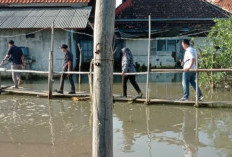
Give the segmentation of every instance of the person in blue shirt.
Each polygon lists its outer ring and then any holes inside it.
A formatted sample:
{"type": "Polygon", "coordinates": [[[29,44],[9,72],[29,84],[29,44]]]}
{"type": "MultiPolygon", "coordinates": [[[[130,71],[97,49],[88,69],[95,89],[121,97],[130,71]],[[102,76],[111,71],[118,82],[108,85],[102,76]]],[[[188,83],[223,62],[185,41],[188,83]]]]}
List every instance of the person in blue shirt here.
{"type": "MultiPolygon", "coordinates": [[[[64,61],[62,69],[63,69],[63,72],[69,72],[73,70],[73,54],[69,51],[68,50],[68,46],[64,44],[61,47],[61,49],[64,54],[64,61]]],[[[64,81],[67,76],[69,79],[69,80],[71,87],[71,92],[70,90],[69,94],[75,94],[75,87],[72,74],[67,74],[63,73],[61,76],[60,81],[60,87],[59,91],[56,92],[62,94],[63,94],[64,86],[64,81]]]]}
{"type": "Polygon", "coordinates": [[[126,75],[126,73],[131,73],[136,72],[136,71],[133,61],[133,57],[131,52],[129,48],[123,48],[122,51],[122,73],[123,89],[123,97],[127,97],[127,83],[129,79],[131,83],[134,88],[137,92],[138,94],[137,98],[141,98],[143,95],[143,94],[140,89],[135,79],[135,75],[126,75]]]}
{"type": "MultiPolygon", "coordinates": [[[[24,56],[22,51],[21,48],[14,45],[14,41],[12,40],[8,42],[8,45],[9,49],[7,55],[6,55],[1,63],[2,66],[5,62],[5,61],[9,59],[10,62],[12,62],[11,69],[14,70],[20,70],[25,67],[24,60],[24,56]]],[[[18,87],[22,82],[21,77],[21,73],[19,72],[14,72],[13,70],[12,74],[12,78],[14,83],[14,88],[18,88],[18,87]]]]}

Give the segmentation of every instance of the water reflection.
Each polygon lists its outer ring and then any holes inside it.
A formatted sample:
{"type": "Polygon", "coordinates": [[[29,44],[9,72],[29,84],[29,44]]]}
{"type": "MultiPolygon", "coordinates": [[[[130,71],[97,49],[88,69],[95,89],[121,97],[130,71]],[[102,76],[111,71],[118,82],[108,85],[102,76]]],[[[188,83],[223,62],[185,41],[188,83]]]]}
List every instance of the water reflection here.
{"type": "MultiPolygon", "coordinates": [[[[115,154],[117,152],[118,156],[147,156],[151,157],[160,156],[177,156],[190,157],[221,156],[226,157],[232,155],[232,147],[231,128],[232,110],[218,109],[197,109],[186,107],[158,106],[153,106],[147,107],[139,105],[123,105],[119,104],[120,107],[115,108],[115,114],[122,126],[115,126],[115,136],[120,138],[118,131],[121,127],[121,132],[123,136],[121,138],[122,142],[121,147],[116,146],[115,154]],[[223,132],[221,127],[213,125],[212,124],[223,124],[224,127],[223,132]],[[120,149],[122,151],[118,153],[120,149]]],[[[115,138],[115,143],[120,143],[118,138],[115,138]]]]}
{"type": "MultiPolygon", "coordinates": [[[[161,105],[155,106],[148,106],[141,104],[130,104],[116,103],[114,106],[114,157],[139,157],[143,156],[150,157],[209,157],[228,157],[232,156],[232,109],[203,109],[205,108],[196,109],[192,107],[165,106],[161,105]]],[[[0,95],[0,157],[14,157],[18,156],[31,157],[91,157],[91,130],[92,125],[91,104],[88,102],[81,102],[75,103],[70,100],[50,100],[32,97],[0,95]]]]}

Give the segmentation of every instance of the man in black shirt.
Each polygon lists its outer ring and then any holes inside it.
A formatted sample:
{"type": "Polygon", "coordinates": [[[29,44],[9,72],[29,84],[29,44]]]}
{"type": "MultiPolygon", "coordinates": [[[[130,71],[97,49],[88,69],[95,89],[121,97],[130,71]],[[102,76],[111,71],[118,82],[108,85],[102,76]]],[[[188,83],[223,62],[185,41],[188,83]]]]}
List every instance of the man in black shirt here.
{"type": "MultiPolygon", "coordinates": [[[[68,49],[68,46],[64,44],[65,45],[62,45],[61,49],[64,54],[64,61],[63,68],[63,72],[69,72],[72,71],[73,67],[73,55],[70,51],[66,50],[68,49]]],[[[56,92],[62,94],[63,94],[64,85],[64,81],[65,77],[67,77],[68,76],[70,84],[71,84],[71,92],[70,90],[69,94],[75,94],[75,87],[73,79],[72,74],[64,74],[64,73],[61,75],[60,82],[60,87],[59,91],[56,92]]]]}
{"type": "MultiPolygon", "coordinates": [[[[20,70],[25,66],[24,63],[24,58],[23,53],[21,49],[21,48],[18,47],[14,45],[14,41],[10,40],[12,41],[9,41],[8,45],[9,49],[7,55],[6,55],[1,63],[1,65],[4,64],[4,63],[8,58],[11,63],[12,61],[11,69],[14,70],[20,70]]],[[[12,74],[12,78],[14,82],[14,87],[17,88],[18,88],[19,84],[21,84],[22,80],[21,82],[21,73],[19,72],[14,72],[13,70],[12,74]]]]}

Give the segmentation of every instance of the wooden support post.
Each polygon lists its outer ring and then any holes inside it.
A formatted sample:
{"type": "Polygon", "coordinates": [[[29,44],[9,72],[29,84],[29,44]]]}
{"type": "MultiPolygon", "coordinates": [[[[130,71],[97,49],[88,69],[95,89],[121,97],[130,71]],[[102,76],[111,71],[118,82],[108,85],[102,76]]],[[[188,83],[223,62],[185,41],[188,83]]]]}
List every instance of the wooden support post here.
{"type": "Polygon", "coordinates": [[[150,100],[150,94],[149,96],[150,92],[149,84],[150,76],[150,58],[151,44],[151,15],[149,15],[149,32],[148,47],[148,62],[147,75],[146,90],[146,103],[148,104],[150,100]]]}
{"type": "MultiPolygon", "coordinates": [[[[198,78],[199,76],[199,72],[196,72],[196,94],[195,107],[197,107],[198,109],[199,105],[199,92],[198,94],[199,86],[199,82],[198,78]]],[[[198,70],[198,53],[196,53],[196,62],[195,60],[196,64],[196,70],[198,70]]]]}
{"type": "Polygon", "coordinates": [[[51,99],[52,97],[53,81],[53,58],[54,42],[54,24],[53,22],[51,29],[51,49],[49,53],[49,67],[48,82],[48,91],[49,89],[48,94],[48,98],[51,99]]]}
{"type": "MultiPolygon", "coordinates": [[[[80,43],[76,44],[78,45],[79,53],[80,53],[79,56],[79,72],[81,72],[82,64],[82,49],[80,43]]],[[[80,89],[81,83],[81,75],[80,73],[78,79],[79,91],[82,90],[80,89]]]]}
{"type": "Polygon", "coordinates": [[[113,51],[112,47],[114,32],[115,10],[116,0],[96,0],[95,18],[94,35],[94,75],[93,108],[93,121],[92,152],[92,157],[113,157],[113,132],[112,117],[113,95],[112,91],[113,87],[113,51]]]}
{"type": "Polygon", "coordinates": [[[2,90],[1,77],[1,71],[0,73],[0,95],[2,91],[2,90]]]}

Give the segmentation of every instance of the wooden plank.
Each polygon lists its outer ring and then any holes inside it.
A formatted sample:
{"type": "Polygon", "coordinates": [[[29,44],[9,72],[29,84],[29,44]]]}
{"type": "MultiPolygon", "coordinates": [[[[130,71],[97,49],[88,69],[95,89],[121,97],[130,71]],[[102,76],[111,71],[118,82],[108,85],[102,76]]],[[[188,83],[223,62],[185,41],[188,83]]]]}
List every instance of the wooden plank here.
{"type": "MultiPolygon", "coordinates": [[[[48,96],[48,92],[46,91],[36,90],[21,88],[17,89],[13,89],[12,87],[5,89],[4,89],[1,91],[6,92],[13,94],[28,95],[34,95],[43,97],[47,97],[48,96]]],[[[90,95],[89,93],[85,92],[78,92],[75,94],[68,94],[68,92],[63,93],[65,94],[61,94],[54,92],[51,94],[55,97],[64,98],[79,97],[89,97],[90,95]]]]}

